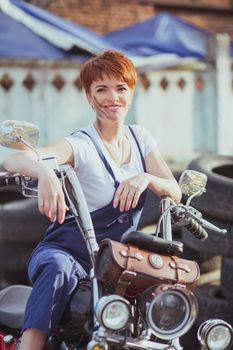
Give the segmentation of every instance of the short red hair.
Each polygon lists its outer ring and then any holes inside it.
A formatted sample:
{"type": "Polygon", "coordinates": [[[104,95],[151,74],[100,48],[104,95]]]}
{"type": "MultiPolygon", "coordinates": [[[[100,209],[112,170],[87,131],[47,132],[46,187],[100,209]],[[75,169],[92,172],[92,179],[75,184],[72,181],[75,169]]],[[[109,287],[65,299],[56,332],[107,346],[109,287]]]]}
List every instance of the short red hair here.
{"type": "Polygon", "coordinates": [[[114,77],[123,81],[132,89],[133,89],[137,80],[137,73],[132,61],[119,51],[109,50],[105,50],[85,62],[81,69],[80,76],[81,81],[82,85],[86,92],[89,93],[92,82],[104,79],[104,75],[110,78],[114,77]]]}

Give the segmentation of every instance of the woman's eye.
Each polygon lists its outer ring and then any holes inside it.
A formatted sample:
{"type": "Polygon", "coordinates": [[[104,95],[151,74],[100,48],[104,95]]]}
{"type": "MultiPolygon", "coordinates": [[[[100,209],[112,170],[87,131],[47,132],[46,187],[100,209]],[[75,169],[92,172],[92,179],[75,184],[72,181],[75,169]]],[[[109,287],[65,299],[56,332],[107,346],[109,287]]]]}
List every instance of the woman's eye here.
{"type": "Polygon", "coordinates": [[[105,90],[103,88],[99,88],[98,90],[97,88],[97,92],[103,92],[105,90]]]}
{"type": "Polygon", "coordinates": [[[125,90],[124,91],[128,90],[124,87],[119,88],[120,92],[121,91],[125,90]]]}

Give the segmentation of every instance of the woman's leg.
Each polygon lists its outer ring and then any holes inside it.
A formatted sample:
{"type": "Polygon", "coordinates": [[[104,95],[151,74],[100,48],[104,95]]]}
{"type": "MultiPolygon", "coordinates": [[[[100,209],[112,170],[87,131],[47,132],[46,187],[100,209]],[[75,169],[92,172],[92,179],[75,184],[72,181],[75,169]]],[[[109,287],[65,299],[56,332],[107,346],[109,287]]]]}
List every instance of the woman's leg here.
{"type": "Polygon", "coordinates": [[[29,350],[42,349],[44,343],[47,338],[54,330],[61,318],[66,305],[69,300],[71,295],[77,284],[79,278],[85,276],[85,272],[79,264],[67,253],[58,249],[45,247],[41,247],[33,256],[29,265],[29,276],[33,283],[33,288],[27,304],[24,321],[22,343],[20,350],[29,350]],[[25,347],[32,341],[33,343],[33,348],[31,349],[25,347]],[[35,333],[35,339],[33,336],[35,333]]]}
{"type": "Polygon", "coordinates": [[[47,334],[37,329],[28,329],[26,330],[25,330],[22,336],[20,345],[19,350],[43,350],[43,348],[45,344],[47,338],[47,334]]]}

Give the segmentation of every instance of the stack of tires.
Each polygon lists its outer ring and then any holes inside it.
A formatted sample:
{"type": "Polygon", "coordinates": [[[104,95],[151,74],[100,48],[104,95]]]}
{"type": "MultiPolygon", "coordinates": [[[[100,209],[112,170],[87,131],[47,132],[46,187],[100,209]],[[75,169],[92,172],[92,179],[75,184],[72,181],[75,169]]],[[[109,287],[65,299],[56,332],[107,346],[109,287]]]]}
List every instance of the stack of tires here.
{"type": "Polygon", "coordinates": [[[194,199],[190,204],[203,213],[203,218],[207,220],[220,228],[224,228],[228,231],[227,235],[220,234],[212,231],[208,231],[208,238],[204,241],[200,241],[191,235],[186,229],[182,229],[182,240],[187,248],[196,253],[199,260],[202,255],[204,260],[207,257],[214,259],[221,257],[221,279],[215,282],[205,284],[198,286],[195,293],[199,303],[199,314],[196,323],[197,327],[208,318],[220,318],[232,324],[233,326],[233,157],[220,156],[216,155],[198,157],[189,164],[188,169],[190,169],[205,173],[208,177],[206,193],[199,197],[194,199]]]}
{"type": "Polygon", "coordinates": [[[27,273],[27,263],[32,251],[38,242],[43,236],[45,230],[48,225],[48,220],[38,212],[37,199],[31,198],[27,199],[23,197],[18,188],[9,187],[0,190],[0,289],[1,289],[12,283],[28,284],[27,273]]]}

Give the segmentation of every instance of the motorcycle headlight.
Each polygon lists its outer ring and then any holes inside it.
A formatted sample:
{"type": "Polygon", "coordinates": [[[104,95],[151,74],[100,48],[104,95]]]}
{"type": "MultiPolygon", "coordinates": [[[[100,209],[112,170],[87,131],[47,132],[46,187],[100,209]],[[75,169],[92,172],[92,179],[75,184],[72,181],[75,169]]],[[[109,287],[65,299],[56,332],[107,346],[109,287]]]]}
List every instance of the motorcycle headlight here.
{"type": "Polygon", "coordinates": [[[226,350],[231,348],[233,341],[233,333],[231,325],[226,322],[222,320],[216,319],[206,320],[203,324],[202,323],[198,330],[198,339],[200,343],[205,349],[210,350],[226,350]]]}
{"type": "Polygon", "coordinates": [[[168,340],[179,337],[186,333],[191,327],[195,320],[197,316],[198,306],[196,298],[193,293],[183,288],[180,288],[176,286],[160,286],[155,290],[153,294],[153,298],[147,309],[147,321],[149,326],[154,334],[161,339],[168,340]]]}
{"type": "Polygon", "coordinates": [[[119,331],[125,329],[129,323],[131,316],[131,312],[130,303],[125,299],[120,296],[116,295],[112,295],[108,296],[105,296],[100,299],[97,304],[95,312],[97,319],[101,325],[107,329],[114,331],[119,331]]]}

